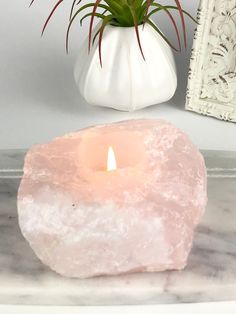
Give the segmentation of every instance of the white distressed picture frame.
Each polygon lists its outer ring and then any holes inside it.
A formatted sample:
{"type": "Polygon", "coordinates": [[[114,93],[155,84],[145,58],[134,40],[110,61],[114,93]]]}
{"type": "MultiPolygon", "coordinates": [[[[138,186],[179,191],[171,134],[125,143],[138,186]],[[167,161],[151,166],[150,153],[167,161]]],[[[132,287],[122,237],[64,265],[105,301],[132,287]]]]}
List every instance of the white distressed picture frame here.
{"type": "Polygon", "coordinates": [[[189,72],[189,76],[187,92],[186,109],[192,111],[205,115],[212,116],[222,120],[236,122],[236,0],[202,0],[198,12],[198,20],[199,24],[195,33],[189,72]]]}

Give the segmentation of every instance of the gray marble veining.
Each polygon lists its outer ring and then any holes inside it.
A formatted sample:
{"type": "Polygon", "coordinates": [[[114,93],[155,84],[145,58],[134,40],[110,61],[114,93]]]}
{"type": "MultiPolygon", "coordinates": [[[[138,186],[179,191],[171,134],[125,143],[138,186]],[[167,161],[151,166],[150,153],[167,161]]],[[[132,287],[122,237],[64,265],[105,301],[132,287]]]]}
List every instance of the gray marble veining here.
{"type": "Polygon", "coordinates": [[[103,277],[85,280],[69,279],[63,278],[42,265],[21,235],[18,225],[16,206],[16,196],[22,170],[24,152],[20,151],[0,152],[0,304],[80,305],[145,304],[192,302],[229,300],[236,300],[236,153],[204,152],[208,169],[208,189],[209,203],[203,219],[196,232],[193,246],[186,269],[182,271],[172,271],[150,274],[136,274],[114,277],[103,277]]]}

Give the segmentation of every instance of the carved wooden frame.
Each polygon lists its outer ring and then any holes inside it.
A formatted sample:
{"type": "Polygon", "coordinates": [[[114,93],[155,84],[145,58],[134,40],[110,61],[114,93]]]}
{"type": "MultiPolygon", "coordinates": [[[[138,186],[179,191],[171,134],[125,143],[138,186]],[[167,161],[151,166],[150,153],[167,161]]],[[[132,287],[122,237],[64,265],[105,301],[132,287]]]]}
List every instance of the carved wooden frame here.
{"type": "Polygon", "coordinates": [[[201,0],[200,6],[198,12],[198,18],[199,24],[195,33],[191,59],[190,64],[186,104],[186,109],[227,121],[236,122],[236,0],[201,0]]]}

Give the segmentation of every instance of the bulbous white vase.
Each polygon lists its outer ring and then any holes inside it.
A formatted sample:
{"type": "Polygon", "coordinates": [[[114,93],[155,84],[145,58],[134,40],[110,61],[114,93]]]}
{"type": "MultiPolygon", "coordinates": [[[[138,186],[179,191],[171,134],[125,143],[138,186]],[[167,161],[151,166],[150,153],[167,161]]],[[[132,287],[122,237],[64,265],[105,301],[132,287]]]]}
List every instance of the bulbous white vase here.
{"type": "Polygon", "coordinates": [[[134,27],[123,27],[107,26],[104,32],[102,43],[102,54],[103,66],[100,66],[98,41],[97,39],[88,55],[88,40],[86,40],[79,54],[78,60],[75,69],[75,79],[81,93],[87,102],[94,105],[114,108],[118,110],[128,111],[132,111],[167,101],[174,95],[177,85],[177,80],[176,69],[173,55],[171,49],[163,39],[150,25],[146,24],[145,27],[139,26],[140,37],[145,59],[144,60],[139,49],[135,32],[134,27]]]}

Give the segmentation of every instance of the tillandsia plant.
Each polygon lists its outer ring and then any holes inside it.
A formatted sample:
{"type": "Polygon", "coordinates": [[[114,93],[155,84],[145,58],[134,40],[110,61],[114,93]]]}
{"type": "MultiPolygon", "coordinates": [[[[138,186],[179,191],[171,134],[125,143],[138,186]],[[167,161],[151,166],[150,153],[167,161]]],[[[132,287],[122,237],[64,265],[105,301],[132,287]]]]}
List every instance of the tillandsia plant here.
{"type": "MultiPolygon", "coordinates": [[[[99,0],[89,3],[83,4],[84,0],[72,0],[66,37],[66,50],[68,51],[70,30],[77,17],[85,11],[84,15],[80,19],[81,26],[85,19],[90,18],[88,42],[88,51],[90,52],[92,45],[97,37],[98,35],[99,47],[99,52],[100,62],[102,66],[102,55],[101,50],[104,31],[107,25],[111,25],[121,27],[134,27],[140,51],[144,60],[145,60],[140,37],[140,30],[138,26],[141,25],[149,24],[174,50],[179,51],[181,50],[181,42],[179,29],[175,19],[172,13],[174,10],[179,12],[182,28],[184,43],[185,48],[186,46],[186,35],[185,14],[195,22],[197,21],[186,11],[182,7],[179,0],[173,0],[173,5],[165,5],[155,0],[99,0]],[[178,42],[178,48],[175,47],[162,32],[158,26],[152,22],[152,17],[163,10],[169,19],[175,30],[178,42]],[[95,17],[102,21],[98,30],[93,37],[93,28],[95,17]]],[[[45,23],[42,30],[42,36],[48,24],[57,9],[66,0],[60,0],[56,2],[45,23]]],[[[31,0],[30,7],[35,1],[36,0],[31,0]]]]}

